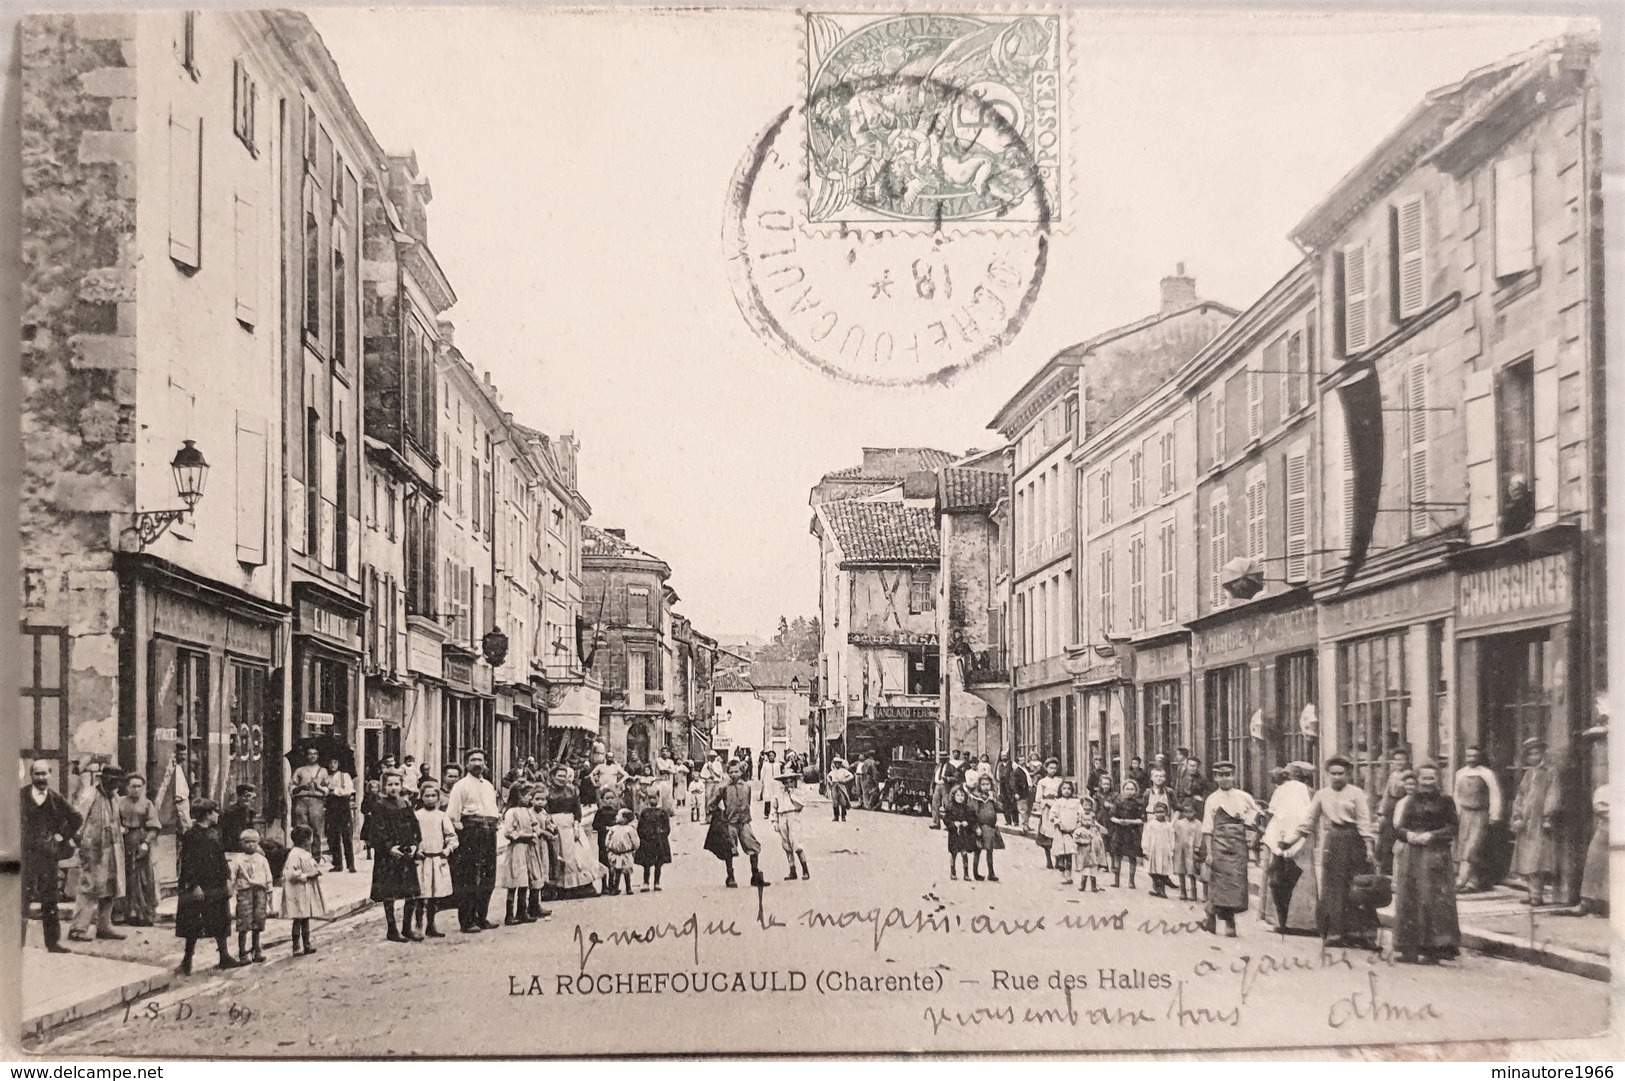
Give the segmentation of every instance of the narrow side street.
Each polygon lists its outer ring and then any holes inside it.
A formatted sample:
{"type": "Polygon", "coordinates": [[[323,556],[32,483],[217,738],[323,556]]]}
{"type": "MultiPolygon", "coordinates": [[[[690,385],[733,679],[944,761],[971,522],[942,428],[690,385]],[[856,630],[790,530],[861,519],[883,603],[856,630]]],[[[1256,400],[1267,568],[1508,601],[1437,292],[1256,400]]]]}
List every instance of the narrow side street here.
{"type": "Polygon", "coordinates": [[[554,904],[550,922],[416,944],[387,943],[379,910],[313,931],[318,954],[222,975],[205,969],[160,994],[43,1041],[35,1048],[52,1054],[368,1055],[783,1052],[816,1051],[835,1025],[850,1049],[939,1051],[1239,1048],[1582,1036],[1605,1027],[1608,988],[1599,982],[1473,954],[1443,966],[1394,966],[1363,952],[1321,951],[1318,940],[1269,934],[1253,914],[1241,919],[1238,939],[1213,938],[1195,929],[1201,906],[1118,889],[1080,895],[1043,868],[1041,851],[1020,837],[999,854],[999,883],[949,880],[945,841],[923,818],[856,811],[847,823],[831,823],[818,803],[806,815],[813,880],[788,882],[777,835],[757,821],[770,889],[724,889],[721,865],[701,848],[705,829],[679,814],[664,891],[554,904]],[[478,1002],[451,1033],[434,1004],[478,1002]]]}

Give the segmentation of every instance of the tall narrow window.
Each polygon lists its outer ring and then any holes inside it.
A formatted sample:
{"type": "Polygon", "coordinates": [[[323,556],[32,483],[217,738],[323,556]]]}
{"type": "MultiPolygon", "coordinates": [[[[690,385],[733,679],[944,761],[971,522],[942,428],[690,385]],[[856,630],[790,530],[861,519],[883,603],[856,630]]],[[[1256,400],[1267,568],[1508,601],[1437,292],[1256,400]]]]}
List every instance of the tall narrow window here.
{"type": "Polygon", "coordinates": [[[1160,614],[1162,623],[1168,623],[1177,619],[1176,581],[1177,542],[1174,520],[1170,519],[1161,526],[1159,533],[1160,573],[1160,614]]]}
{"type": "Polygon", "coordinates": [[[1109,524],[1113,519],[1112,480],[1112,471],[1109,464],[1098,473],[1099,483],[1099,515],[1101,524],[1109,524]]]}
{"type": "Polygon", "coordinates": [[[1497,161],[1494,168],[1494,220],[1495,224],[1494,273],[1497,278],[1508,278],[1534,269],[1534,203],[1531,153],[1524,150],[1497,161]]]}
{"type": "Polygon", "coordinates": [[[1286,526],[1285,577],[1288,582],[1302,582],[1307,579],[1308,531],[1308,468],[1306,451],[1297,451],[1286,455],[1286,526]]]}
{"type": "Polygon", "coordinates": [[[1136,630],[1144,627],[1146,622],[1146,610],[1144,592],[1145,562],[1145,538],[1143,532],[1131,537],[1129,546],[1130,562],[1130,625],[1136,630]]]}
{"type": "Polygon", "coordinates": [[[307,408],[305,440],[306,522],[306,552],[313,557],[318,557],[321,550],[319,525],[322,500],[322,473],[320,419],[315,408],[307,408]]]}
{"type": "Polygon", "coordinates": [[[1110,635],[1114,629],[1115,617],[1114,588],[1115,588],[1113,550],[1109,546],[1102,549],[1099,556],[1101,630],[1104,635],[1110,635]]]}
{"type": "Polygon", "coordinates": [[[1285,413],[1289,416],[1307,404],[1308,384],[1303,347],[1303,336],[1301,332],[1293,332],[1286,340],[1282,398],[1285,413]]]}
{"type": "Polygon", "coordinates": [[[1227,530],[1227,506],[1223,499],[1215,499],[1210,505],[1210,605],[1214,608],[1224,607],[1226,595],[1222,586],[1222,568],[1229,558],[1227,530]]]}
{"type": "Polygon", "coordinates": [[[1171,430],[1162,434],[1160,438],[1160,460],[1161,482],[1160,492],[1163,497],[1171,494],[1175,486],[1175,433],[1171,430]]]}
{"type": "Polygon", "coordinates": [[[1527,530],[1533,521],[1535,505],[1534,490],[1534,389],[1533,358],[1525,358],[1503,369],[1496,393],[1499,515],[1502,535],[1512,535],[1527,530]]]}
{"type": "Polygon", "coordinates": [[[910,572],[909,608],[911,615],[935,611],[935,597],[934,578],[930,569],[915,569],[910,572]]]}
{"type": "Polygon", "coordinates": [[[1143,505],[1144,499],[1144,449],[1136,449],[1131,453],[1129,461],[1130,469],[1130,509],[1137,509],[1143,505]]]}
{"type": "Polygon", "coordinates": [[[256,135],[257,83],[253,78],[245,61],[239,59],[234,62],[234,89],[233,93],[234,133],[251,154],[257,155],[256,135]]]}
{"type": "Polygon", "coordinates": [[[1263,374],[1258,365],[1250,366],[1246,372],[1246,380],[1248,408],[1248,438],[1250,442],[1261,440],[1264,426],[1263,393],[1263,374]]]}
{"type": "Polygon", "coordinates": [[[341,432],[333,436],[335,478],[334,499],[334,525],[335,541],[333,566],[339,571],[347,573],[350,568],[348,557],[350,536],[348,507],[349,485],[349,475],[346,437],[341,432]]]}
{"type": "Polygon", "coordinates": [[[1369,345],[1368,290],[1366,248],[1364,244],[1345,247],[1337,254],[1334,265],[1334,272],[1337,303],[1337,324],[1340,335],[1341,353],[1346,356],[1362,352],[1369,345]]]}
{"type": "Polygon", "coordinates": [[[1423,200],[1419,196],[1390,207],[1390,278],[1392,315],[1394,323],[1398,323],[1423,311],[1425,304],[1424,231],[1423,200]]]}
{"type": "Polygon", "coordinates": [[[331,230],[333,242],[332,261],[332,311],[330,316],[333,338],[332,355],[335,365],[344,366],[348,361],[350,310],[350,296],[346,252],[347,241],[341,226],[336,222],[331,230]]]}
{"type": "Polygon", "coordinates": [[[322,254],[319,220],[308,195],[304,223],[304,332],[307,344],[319,346],[320,340],[322,295],[320,286],[322,254]]]}
{"type": "Polygon", "coordinates": [[[258,216],[251,196],[240,190],[235,194],[233,223],[235,256],[235,312],[237,320],[251,330],[257,323],[258,280],[261,268],[258,251],[258,216]]]}
{"type": "Polygon", "coordinates": [[[1407,372],[1407,471],[1410,509],[1409,520],[1411,535],[1417,536],[1428,532],[1431,519],[1429,503],[1430,495],[1428,463],[1428,401],[1425,360],[1419,360],[1412,363],[1407,372]]]}

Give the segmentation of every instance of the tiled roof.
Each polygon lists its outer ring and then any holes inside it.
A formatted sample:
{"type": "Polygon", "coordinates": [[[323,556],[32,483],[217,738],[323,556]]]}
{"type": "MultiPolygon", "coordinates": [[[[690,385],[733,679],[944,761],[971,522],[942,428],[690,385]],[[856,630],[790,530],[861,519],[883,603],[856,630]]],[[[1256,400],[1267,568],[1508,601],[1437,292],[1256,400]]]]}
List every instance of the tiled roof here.
{"type": "MultiPolygon", "coordinates": [[[[907,463],[912,470],[933,471],[953,462],[957,456],[949,452],[928,448],[898,448],[911,460],[907,463]]],[[[862,464],[826,472],[822,480],[877,480],[894,481],[901,480],[903,473],[895,470],[867,471],[862,464]]]]}
{"type": "Polygon", "coordinates": [[[583,524],[582,541],[582,552],[584,556],[595,556],[654,559],[660,558],[639,548],[635,545],[600,528],[587,524],[583,524]]]}
{"type": "Polygon", "coordinates": [[[753,662],[750,671],[750,683],[758,688],[779,687],[789,687],[793,679],[799,679],[803,689],[809,685],[814,672],[810,665],[797,661],[769,661],[760,660],[753,662]]]}
{"type": "Polygon", "coordinates": [[[894,502],[843,501],[824,505],[823,510],[847,561],[888,561],[935,563],[939,558],[939,541],[931,509],[894,502]]]}
{"type": "Polygon", "coordinates": [[[990,508],[1006,495],[1008,482],[1005,473],[966,468],[947,468],[942,471],[942,505],[945,510],[956,510],[990,508]]]}
{"type": "Polygon", "coordinates": [[[720,668],[716,673],[713,680],[713,690],[717,692],[730,691],[748,691],[753,689],[751,681],[747,676],[744,670],[730,668],[725,670],[720,668]]]}

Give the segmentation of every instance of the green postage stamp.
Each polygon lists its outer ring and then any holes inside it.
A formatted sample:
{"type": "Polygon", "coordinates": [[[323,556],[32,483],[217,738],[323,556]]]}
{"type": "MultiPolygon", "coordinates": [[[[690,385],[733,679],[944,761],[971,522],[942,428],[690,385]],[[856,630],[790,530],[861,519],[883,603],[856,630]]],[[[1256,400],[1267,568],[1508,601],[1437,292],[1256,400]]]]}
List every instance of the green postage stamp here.
{"type": "Polygon", "coordinates": [[[988,13],[970,11],[912,14],[808,12],[805,16],[807,221],[863,227],[980,223],[1047,228],[1062,221],[1065,184],[1062,110],[1066,86],[1064,24],[1061,14],[988,13]]]}

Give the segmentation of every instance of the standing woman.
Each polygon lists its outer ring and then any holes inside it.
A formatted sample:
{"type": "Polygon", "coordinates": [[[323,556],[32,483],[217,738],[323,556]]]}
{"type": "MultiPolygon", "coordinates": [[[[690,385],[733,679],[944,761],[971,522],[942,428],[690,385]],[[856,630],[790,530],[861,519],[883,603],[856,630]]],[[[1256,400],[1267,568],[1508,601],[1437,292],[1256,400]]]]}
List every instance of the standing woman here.
{"type": "Polygon", "coordinates": [[[219,808],[212,800],[201,799],[189,804],[192,826],[181,836],[177,886],[179,892],[174,933],[185,941],[184,954],[179,970],[182,975],[191,975],[196,943],[203,938],[214,939],[217,948],[219,969],[239,968],[243,963],[232,958],[226,944],[231,925],[230,898],[230,871],[224,847],[218,835],[219,808]]]}
{"type": "Polygon", "coordinates": [[[765,751],[759,764],[759,780],[758,784],[759,798],[762,802],[764,819],[771,820],[773,800],[781,786],[777,778],[777,769],[775,752],[765,751]]]}
{"type": "Polygon", "coordinates": [[[569,783],[567,770],[561,767],[554,769],[544,808],[557,830],[559,858],[552,868],[552,883],[563,895],[573,892],[578,896],[592,895],[592,885],[608,872],[597,861],[595,841],[589,841],[581,823],[583,809],[576,787],[569,783]]]}
{"type": "Polygon", "coordinates": [[[1036,843],[1043,849],[1047,868],[1052,870],[1055,866],[1052,850],[1055,838],[1048,821],[1048,810],[1050,802],[1059,797],[1063,782],[1059,775],[1059,760],[1053,757],[1046,760],[1044,765],[1045,775],[1036,782],[1033,792],[1032,815],[1036,819],[1035,836],[1036,843]]]}
{"type": "Polygon", "coordinates": [[[1121,796],[1112,807],[1109,848],[1112,858],[1115,887],[1121,887],[1122,865],[1126,859],[1129,869],[1129,888],[1134,889],[1138,862],[1143,854],[1141,840],[1146,818],[1144,802],[1140,796],[1138,783],[1133,778],[1124,780],[1121,796]]]}
{"type": "Polygon", "coordinates": [[[1456,903],[1453,847],[1459,821],[1453,799],[1441,793],[1438,767],[1426,762],[1416,769],[1417,792],[1404,798],[1394,828],[1400,847],[1395,861],[1399,872],[1396,891],[1395,952],[1403,963],[1434,962],[1458,955],[1461,939],[1456,903]]]}

